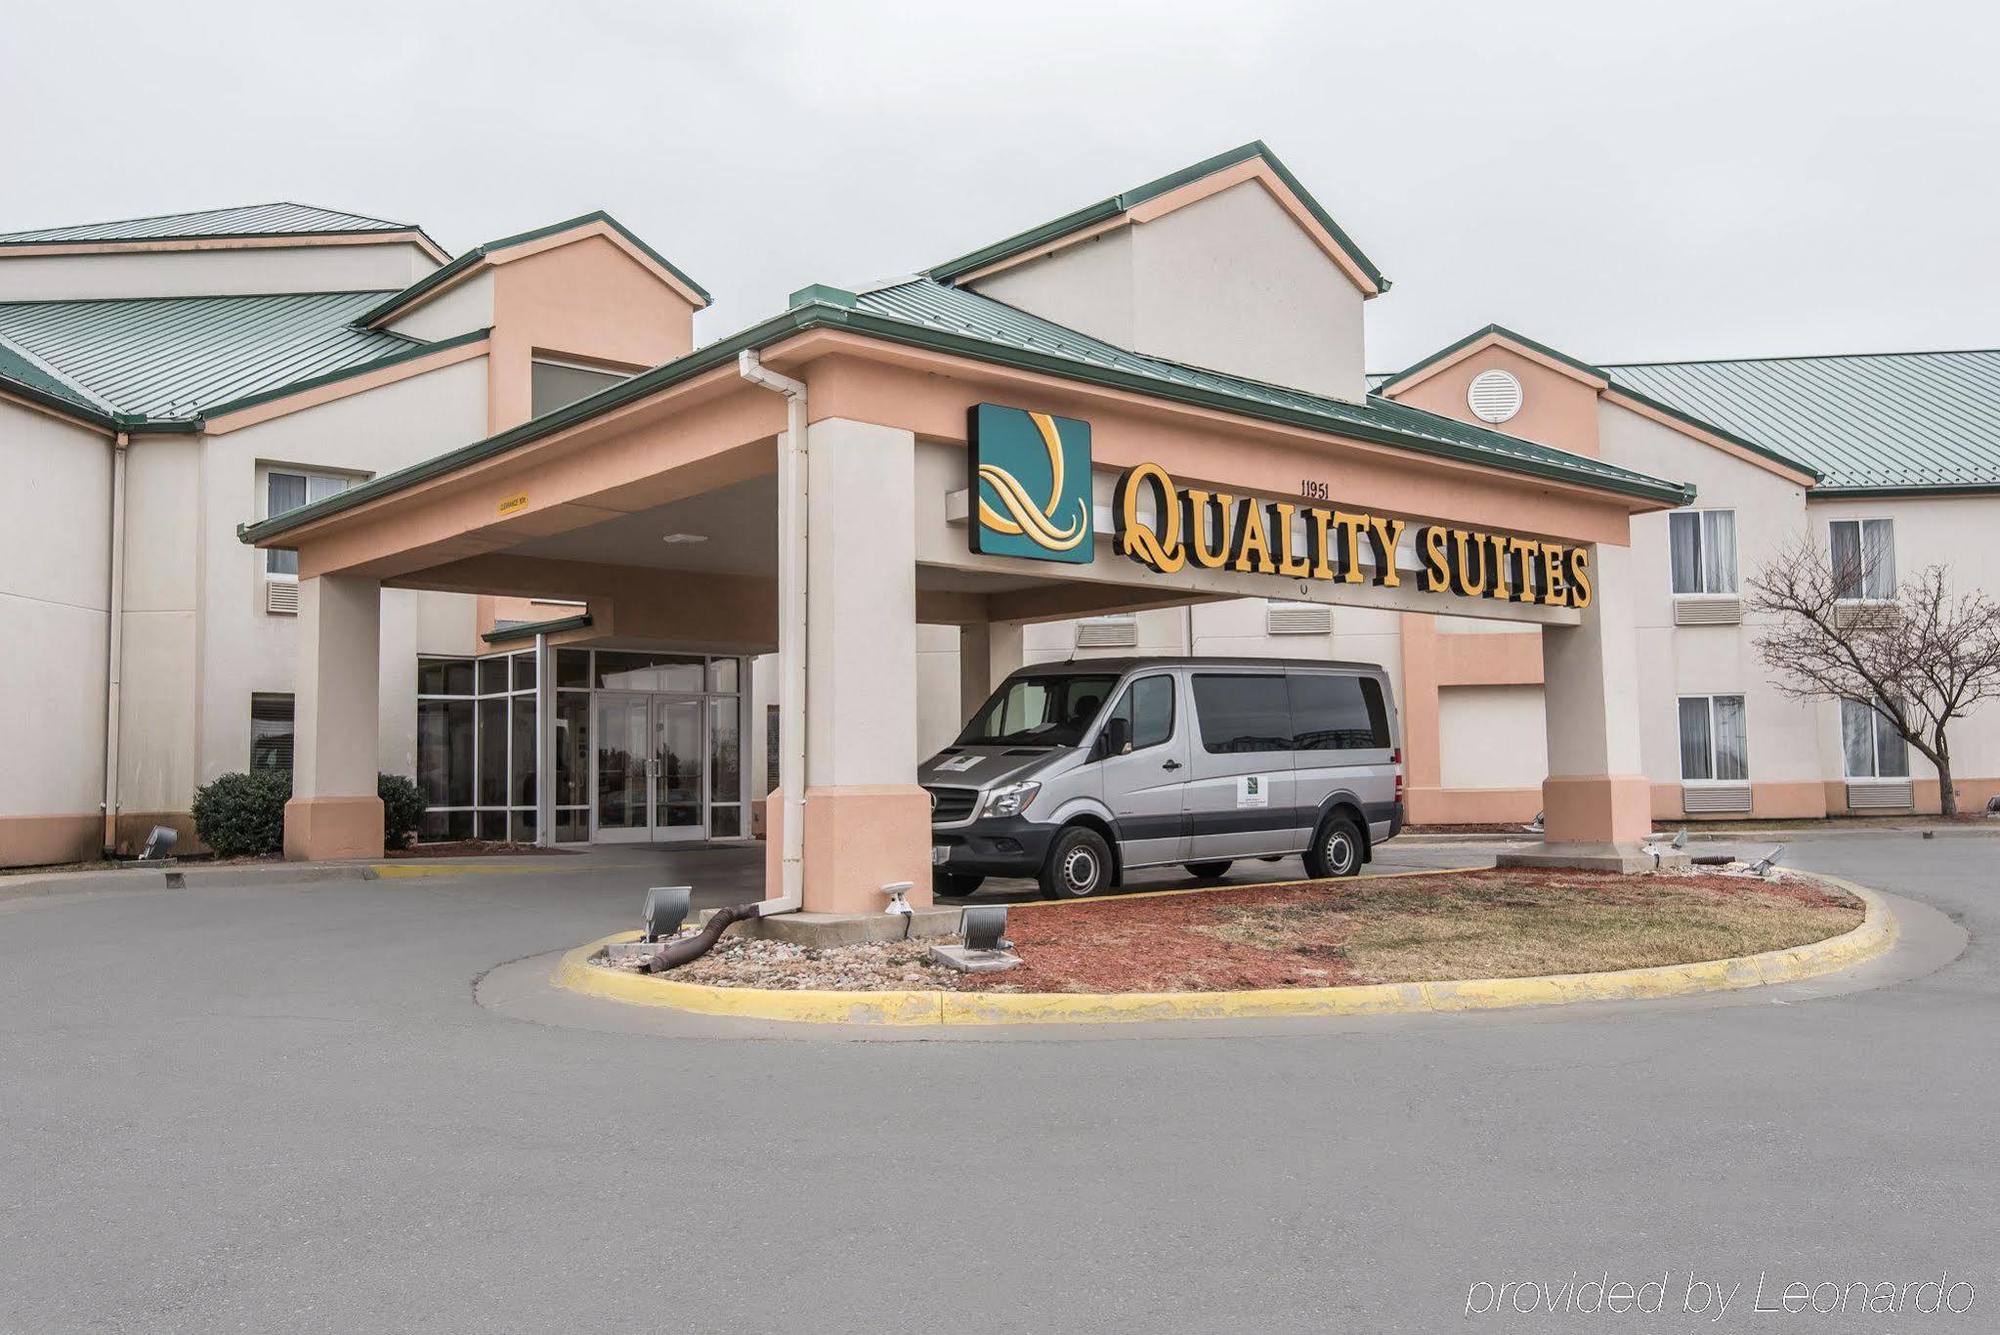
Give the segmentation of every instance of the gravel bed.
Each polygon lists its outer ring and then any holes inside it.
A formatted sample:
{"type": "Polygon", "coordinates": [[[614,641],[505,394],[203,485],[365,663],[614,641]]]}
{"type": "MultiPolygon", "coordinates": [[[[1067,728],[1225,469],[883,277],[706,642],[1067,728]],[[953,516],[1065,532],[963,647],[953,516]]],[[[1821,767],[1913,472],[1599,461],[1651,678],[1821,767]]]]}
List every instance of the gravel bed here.
{"type": "MultiPolygon", "coordinates": [[[[928,961],[932,944],[958,944],[960,937],[881,942],[822,948],[727,934],[708,955],[660,976],[674,980],[712,985],[792,990],[953,990],[964,974],[928,961]]],[[[598,965],[636,973],[638,961],[610,963],[600,959],[598,965]]]]}

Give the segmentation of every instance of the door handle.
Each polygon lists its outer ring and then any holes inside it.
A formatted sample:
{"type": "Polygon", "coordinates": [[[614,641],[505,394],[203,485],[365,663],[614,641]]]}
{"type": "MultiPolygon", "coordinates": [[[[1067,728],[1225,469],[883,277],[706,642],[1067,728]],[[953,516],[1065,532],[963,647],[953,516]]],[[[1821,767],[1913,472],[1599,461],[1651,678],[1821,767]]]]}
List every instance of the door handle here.
{"type": "Polygon", "coordinates": [[[1162,768],[1170,771],[1182,768],[1181,762],[1171,759],[1169,759],[1162,763],[1162,768]]]}

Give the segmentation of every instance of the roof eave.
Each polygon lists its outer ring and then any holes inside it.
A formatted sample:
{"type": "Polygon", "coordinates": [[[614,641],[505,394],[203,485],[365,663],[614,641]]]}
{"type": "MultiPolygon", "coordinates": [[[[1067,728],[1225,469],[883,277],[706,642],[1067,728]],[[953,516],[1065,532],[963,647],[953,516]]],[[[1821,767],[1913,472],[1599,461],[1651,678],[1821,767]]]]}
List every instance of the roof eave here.
{"type": "Polygon", "coordinates": [[[980,361],[1319,431],[1327,435],[1406,449],[1412,452],[1668,506],[1686,505],[1696,494],[1691,486],[1635,474],[1619,479],[1588,470],[1497,456],[1472,446],[1361,423],[1330,421],[1317,414],[1031,351],[997,346],[979,339],[818,301],[797,306],[732,336],[529,422],[270,519],[237,526],[240,541],[255,546],[332,515],[380,499],[473,462],[499,455],[731,362],[745,349],[761,349],[809,329],[832,328],[980,361]]]}

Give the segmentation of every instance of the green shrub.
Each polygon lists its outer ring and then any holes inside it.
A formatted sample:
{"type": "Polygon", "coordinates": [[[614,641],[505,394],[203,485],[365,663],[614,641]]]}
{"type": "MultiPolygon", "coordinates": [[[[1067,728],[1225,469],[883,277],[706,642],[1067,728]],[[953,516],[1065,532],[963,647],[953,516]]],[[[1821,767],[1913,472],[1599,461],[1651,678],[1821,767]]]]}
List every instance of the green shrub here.
{"type": "Polygon", "coordinates": [[[218,857],[266,854],[282,851],[284,807],[292,792],[289,773],[259,772],[226,774],[196,790],[192,811],[198,836],[218,857]]]}
{"type": "Polygon", "coordinates": [[[404,776],[384,773],[378,775],[378,794],[384,805],[385,844],[388,849],[403,848],[412,841],[428,808],[423,794],[413,780],[404,776]]]}

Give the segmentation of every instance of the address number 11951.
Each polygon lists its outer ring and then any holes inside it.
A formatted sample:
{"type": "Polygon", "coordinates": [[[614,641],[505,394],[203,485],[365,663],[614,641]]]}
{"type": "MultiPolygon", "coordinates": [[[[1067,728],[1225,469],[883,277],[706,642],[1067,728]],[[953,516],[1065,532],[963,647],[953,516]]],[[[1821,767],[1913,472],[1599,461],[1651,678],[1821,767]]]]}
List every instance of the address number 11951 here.
{"type": "Polygon", "coordinates": [[[1330,499],[1330,493],[1329,484],[1323,481],[1301,480],[1299,492],[1302,498],[1317,501],[1325,501],[1330,499]]]}

